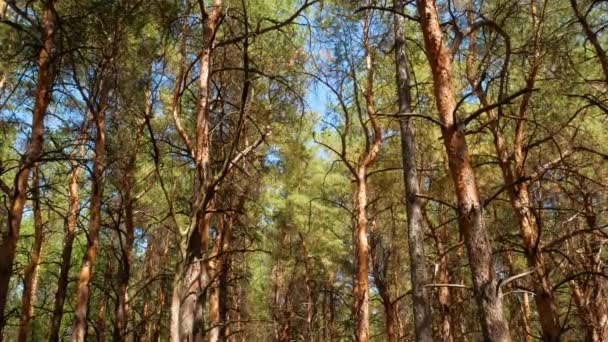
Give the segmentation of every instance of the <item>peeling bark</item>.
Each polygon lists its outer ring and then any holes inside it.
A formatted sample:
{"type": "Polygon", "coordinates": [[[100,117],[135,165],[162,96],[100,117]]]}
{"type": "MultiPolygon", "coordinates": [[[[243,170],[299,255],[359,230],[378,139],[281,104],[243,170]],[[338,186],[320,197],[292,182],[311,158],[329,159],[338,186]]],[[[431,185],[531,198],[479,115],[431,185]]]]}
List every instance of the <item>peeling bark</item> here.
{"type": "Polygon", "coordinates": [[[447,153],[450,171],[455,188],[458,201],[459,220],[459,226],[467,247],[468,257],[472,275],[474,290],[480,312],[480,318],[484,339],[495,341],[511,341],[508,325],[504,315],[501,295],[498,290],[489,236],[483,215],[483,210],[479,197],[476,181],[462,125],[458,121],[456,115],[456,104],[452,81],[452,62],[451,57],[444,45],[443,32],[440,26],[435,0],[417,0],[418,8],[427,55],[433,76],[434,91],[442,129],[443,140],[447,153]]]}

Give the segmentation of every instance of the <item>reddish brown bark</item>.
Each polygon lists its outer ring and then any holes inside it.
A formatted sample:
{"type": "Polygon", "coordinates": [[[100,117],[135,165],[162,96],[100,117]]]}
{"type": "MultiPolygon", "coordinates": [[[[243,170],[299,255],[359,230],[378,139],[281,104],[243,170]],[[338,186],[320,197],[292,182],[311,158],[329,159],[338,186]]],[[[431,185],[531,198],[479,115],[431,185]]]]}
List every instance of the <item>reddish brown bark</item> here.
{"type": "Polygon", "coordinates": [[[54,305],[49,341],[54,342],[59,341],[59,337],[63,312],[67,289],[69,272],[71,265],[71,260],[73,244],[75,238],[78,220],[79,205],[78,180],[82,167],[80,163],[76,161],[78,156],[84,156],[85,150],[85,139],[87,128],[85,123],[85,127],[82,132],[78,143],[80,147],[74,149],[70,155],[70,160],[71,170],[68,177],[69,181],[68,188],[68,211],[65,228],[65,232],[61,257],[61,264],[57,284],[57,288],[55,296],[54,305]]]}
{"type": "Polygon", "coordinates": [[[367,205],[367,185],[365,179],[366,173],[365,169],[359,170],[355,203],[356,210],[354,239],[355,245],[355,257],[356,265],[353,292],[353,308],[355,319],[355,340],[358,342],[365,342],[369,340],[369,286],[368,282],[369,268],[369,247],[367,233],[367,227],[368,223],[366,207],[367,205]]]}
{"type": "MultiPolygon", "coordinates": [[[[192,340],[202,339],[204,332],[204,317],[205,291],[209,282],[209,276],[207,268],[207,261],[202,261],[207,255],[207,249],[209,238],[210,214],[204,212],[208,209],[212,198],[208,198],[210,181],[209,177],[210,153],[209,120],[209,86],[211,73],[213,40],[221,17],[223,0],[214,0],[210,13],[205,9],[204,2],[199,2],[201,12],[203,16],[203,41],[200,53],[198,85],[199,89],[196,110],[196,118],[195,143],[192,151],[195,167],[195,180],[189,226],[181,240],[180,247],[183,255],[188,256],[180,262],[177,269],[172,302],[171,329],[171,341],[176,342],[186,338],[192,340]],[[196,259],[200,261],[191,262],[196,259]]],[[[182,129],[174,109],[174,117],[182,138],[189,149],[191,144],[189,139],[182,129]]]]}
{"type": "Polygon", "coordinates": [[[368,201],[367,177],[368,169],[376,159],[381,147],[382,132],[376,117],[374,102],[374,69],[372,51],[369,40],[370,20],[369,16],[365,12],[363,30],[363,46],[365,53],[366,82],[364,94],[367,115],[373,130],[373,137],[366,136],[366,147],[364,152],[360,155],[358,163],[354,166],[356,187],[354,198],[355,215],[354,219],[355,227],[353,237],[355,248],[355,272],[353,288],[353,310],[355,321],[355,341],[360,342],[365,342],[369,340],[369,253],[367,209],[368,201]]]}
{"type": "Polygon", "coordinates": [[[13,187],[9,195],[7,227],[2,229],[0,240],[0,339],[3,335],[3,331],[6,323],[4,314],[6,307],[9,286],[22,217],[25,204],[30,170],[39,158],[42,151],[44,130],[44,119],[47,107],[51,99],[51,91],[54,75],[54,58],[53,53],[56,30],[56,20],[53,8],[55,1],[51,0],[44,2],[41,25],[41,46],[37,56],[38,71],[31,128],[30,139],[26,151],[22,157],[14,181],[13,187]]]}
{"type": "MultiPolygon", "coordinates": [[[[531,92],[525,93],[519,108],[519,118],[517,122],[514,140],[513,159],[509,155],[499,122],[499,115],[493,110],[488,111],[491,121],[489,125],[494,137],[494,145],[498,157],[498,161],[507,189],[511,205],[518,220],[521,236],[526,253],[528,266],[537,270],[537,280],[532,283],[535,294],[534,298],[537,307],[543,340],[548,341],[558,341],[561,333],[558,313],[553,301],[553,296],[545,265],[544,258],[537,245],[538,228],[535,217],[531,209],[530,197],[528,189],[529,181],[520,181],[526,178],[524,136],[527,119],[529,103],[531,98],[531,92]]],[[[536,12],[536,7],[533,0],[531,5],[534,47],[534,53],[531,59],[531,67],[526,83],[527,89],[532,89],[535,83],[537,72],[541,62],[540,45],[540,20],[536,12]]],[[[476,35],[473,31],[469,38],[469,52],[467,56],[467,77],[482,105],[486,106],[490,105],[485,93],[480,88],[474,74],[474,66],[476,42],[476,35]]],[[[468,23],[472,23],[471,18],[468,23]]]]}
{"type": "Polygon", "coordinates": [[[455,188],[458,201],[459,219],[459,226],[467,247],[468,255],[473,281],[473,285],[480,312],[480,317],[483,335],[486,340],[499,341],[511,341],[507,322],[503,312],[501,295],[498,289],[489,236],[486,228],[474,173],[462,125],[458,121],[456,117],[456,104],[452,81],[452,66],[451,56],[444,45],[443,32],[440,25],[435,1],[429,0],[417,0],[418,8],[426,50],[433,77],[435,99],[439,113],[442,130],[443,140],[447,153],[450,171],[455,188]]]}
{"type": "Polygon", "coordinates": [[[231,219],[224,217],[218,218],[217,230],[217,234],[214,240],[208,268],[213,279],[209,299],[209,318],[210,322],[209,341],[214,342],[220,341],[223,336],[222,329],[227,322],[221,320],[220,309],[223,304],[221,302],[222,292],[226,290],[227,284],[221,282],[227,280],[222,275],[225,269],[227,258],[225,253],[229,248],[232,230],[232,224],[231,219]]]}
{"type": "Polygon", "coordinates": [[[77,289],[76,297],[75,314],[72,331],[72,341],[84,342],[86,336],[88,303],[90,292],[90,282],[92,278],[93,267],[96,259],[97,254],[98,236],[101,225],[101,209],[104,185],[104,176],[106,164],[105,125],[105,117],[112,78],[107,74],[100,85],[101,93],[98,106],[93,112],[93,118],[95,129],[95,141],[92,182],[92,189],[90,198],[89,217],[89,226],[87,248],[81,266],[77,289]]]}
{"type": "Polygon", "coordinates": [[[36,294],[38,279],[38,273],[43,242],[44,234],[44,225],[42,221],[42,217],[40,201],[40,174],[39,165],[35,164],[33,171],[33,178],[31,191],[32,195],[34,224],[35,229],[33,246],[30,252],[30,261],[26,267],[24,273],[23,291],[21,312],[21,316],[17,341],[24,342],[27,340],[28,328],[29,323],[33,316],[33,309],[36,294]]]}

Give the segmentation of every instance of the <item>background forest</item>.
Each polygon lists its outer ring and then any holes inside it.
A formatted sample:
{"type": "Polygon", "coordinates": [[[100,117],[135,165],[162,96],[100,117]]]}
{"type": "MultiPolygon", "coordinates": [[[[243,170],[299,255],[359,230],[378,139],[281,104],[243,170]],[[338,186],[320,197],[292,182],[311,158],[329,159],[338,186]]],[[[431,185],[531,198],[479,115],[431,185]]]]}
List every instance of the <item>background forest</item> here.
{"type": "Polygon", "coordinates": [[[0,340],[5,341],[367,341],[608,341],[608,121],[608,2],[604,0],[196,0],[0,0],[0,340]]]}

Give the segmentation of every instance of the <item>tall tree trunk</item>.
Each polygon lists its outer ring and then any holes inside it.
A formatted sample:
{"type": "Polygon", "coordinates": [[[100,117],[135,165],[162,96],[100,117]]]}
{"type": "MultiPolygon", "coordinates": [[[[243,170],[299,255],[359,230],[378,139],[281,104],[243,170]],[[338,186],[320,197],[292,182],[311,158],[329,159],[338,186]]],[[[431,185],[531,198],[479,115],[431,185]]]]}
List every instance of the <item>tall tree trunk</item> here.
{"type": "MultiPolygon", "coordinates": [[[[119,271],[119,276],[118,293],[115,314],[114,341],[119,341],[124,340],[127,328],[128,316],[128,288],[131,272],[132,255],[135,237],[134,206],[135,199],[133,196],[133,189],[135,181],[135,175],[137,158],[140,146],[141,139],[145,125],[143,124],[137,127],[132,151],[127,163],[122,185],[125,220],[125,242],[121,243],[122,249],[119,271]]],[[[151,99],[148,91],[146,93],[145,115],[149,117],[151,110],[151,99]]],[[[119,239],[123,239],[120,236],[120,229],[118,229],[119,239]]]]}
{"type": "Polygon", "coordinates": [[[366,136],[366,145],[364,153],[360,155],[358,163],[355,167],[356,191],[354,195],[355,221],[354,237],[355,249],[355,272],[353,288],[353,311],[355,318],[355,341],[360,342],[367,342],[369,338],[369,253],[367,208],[368,203],[367,194],[367,171],[376,159],[381,147],[382,132],[376,117],[374,98],[374,76],[373,53],[369,39],[371,20],[368,14],[364,11],[363,26],[363,47],[365,55],[366,84],[364,94],[367,115],[373,130],[373,137],[366,136]]]}
{"type": "Polygon", "coordinates": [[[178,327],[178,341],[202,341],[204,332],[204,304],[206,301],[206,289],[209,282],[209,276],[207,270],[207,247],[209,239],[210,214],[201,215],[194,221],[199,223],[194,231],[187,249],[185,278],[181,280],[183,289],[177,298],[178,304],[177,308],[179,326],[178,327]]]}
{"type": "Polygon", "coordinates": [[[499,290],[492,258],[491,246],[483,215],[483,209],[480,203],[476,181],[462,125],[456,120],[456,104],[452,82],[451,57],[443,42],[443,32],[440,25],[435,1],[429,0],[417,0],[419,14],[428,58],[433,76],[435,97],[442,127],[442,135],[448,158],[450,170],[456,191],[458,201],[459,225],[467,247],[469,262],[472,274],[474,291],[480,311],[480,318],[484,339],[494,341],[511,341],[509,330],[503,311],[501,294],[499,290]]]}
{"type": "Polygon", "coordinates": [[[201,13],[203,17],[203,41],[200,55],[198,84],[199,90],[196,108],[196,137],[194,147],[185,133],[180,129],[181,125],[174,113],[176,125],[181,137],[193,156],[195,167],[195,178],[191,209],[188,228],[181,238],[180,246],[181,254],[187,257],[180,261],[177,269],[176,278],[174,282],[174,292],[172,301],[171,342],[177,342],[185,339],[194,340],[202,339],[204,332],[204,309],[206,298],[205,293],[209,280],[207,261],[190,262],[192,257],[202,260],[207,256],[209,229],[211,217],[208,211],[211,200],[208,196],[209,192],[210,141],[209,132],[209,113],[210,95],[209,90],[211,71],[213,41],[222,12],[223,0],[214,0],[211,12],[207,13],[203,1],[199,2],[201,13]]]}
{"type": "Polygon", "coordinates": [[[40,202],[40,175],[39,164],[35,164],[33,171],[33,179],[31,192],[32,194],[34,223],[35,230],[34,235],[34,243],[30,255],[30,261],[26,267],[24,272],[23,293],[22,300],[21,317],[17,341],[22,342],[27,341],[28,326],[33,314],[33,307],[37,288],[39,267],[44,235],[44,225],[42,221],[42,216],[40,202]]]}
{"type": "MultiPolygon", "coordinates": [[[[552,289],[549,279],[544,257],[538,245],[539,241],[539,231],[535,216],[532,210],[532,204],[530,198],[528,181],[512,186],[510,192],[511,202],[520,223],[520,233],[529,267],[537,269],[537,280],[533,282],[535,294],[534,298],[537,306],[543,340],[547,342],[556,342],[560,340],[561,330],[558,312],[553,303],[553,296],[552,289]]],[[[525,164],[526,157],[525,144],[525,128],[527,124],[528,110],[532,92],[525,93],[519,108],[519,118],[517,122],[514,143],[513,164],[514,176],[509,177],[512,182],[506,184],[512,184],[526,177],[525,164]]],[[[542,60],[541,55],[541,25],[540,16],[536,7],[536,0],[530,0],[530,6],[533,32],[534,52],[531,58],[531,67],[526,82],[526,87],[530,89],[534,88],[538,71],[542,60]]]]}
{"type": "Polygon", "coordinates": [[[58,278],[53,311],[49,341],[54,342],[59,341],[60,330],[69,277],[73,244],[75,238],[78,221],[79,204],[78,185],[78,180],[82,167],[80,163],[76,161],[77,155],[84,156],[85,150],[85,140],[87,128],[87,123],[83,128],[79,142],[80,147],[74,149],[70,156],[71,170],[68,177],[69,181],[68,188],[68,201],[69,205],[62,250],[60,272],[58,278]]]}
{"type": "Polygon", "coordinates": [[[365,342],[369,340],[369,286],[368,282],[369,272],[369,247],[367,231],[368,220],[367,215],[367,196],[366,171],[363,167],[359,172],[355,202],[356,213],[355,220],[355,232],[354,236],[355,246],[355,257],[356,265],[353,291],[355,323],[355,340],[358,342],[365,342]]]}
{"type": "MultiPolygon", "coordinates": [[[[399,111],[400,134],[401,138],[402,159],[406,201],[408,232],[408,239],[410,262],[410,273],[412,288],[412,298],[414,315],[415,333],[417,341],[426,342],[432,341],[432,330],[431,303],[426,285],[429,283],[424,250],[424,234],[422,224],[422,218],[418,178],[416,167],[416,147],[410,119],[407,115],[411,114],[411,105],[410,78],[407,57],[407,50],[405,40],[405,19],[397,13],[394,17],[395,50],[396,70],[399,111]]],[[[398,13],[403,13],[405,0],[394,0],[394,10],[398,13]]]]}
{"type": "Polygon", "coordinates": [[[97,254],[98,236],[101,225],[101,209],[104,185],[104,176],[106,164],[105,127],[105,117],[110,89],[111,78],[107,74],[102,81],[99,105],[93,113],[93,118],[96,130],[93,166],[92,185],[89,213],[89,226],[87,246],[80,271],[76,296],[75,314],[72,331],[72,341],[79,342],[83,342],[86,336],[87,322],[87,314],[90,291],[90,284],[92,277],[92,273],[97,254]]]}
{"type": "Polygon", "coordinates": [[[51,91],[54,75],[54,58],[52,54],[54,47],[54,40],[56,32],[56,22],[55,13],[53,8],[54,0],[44,2],[41,29],[41,47],[37,54],[38,73],[36,86],[30,138],[26,151],[21,160],[9,197],[7,227],[2,229],[0,237],[0,339],[2,338],[7,316],[4,315],[6,307],[10,281],[19,233],[26,197],[28,181],[30,170],[39,158],[43,147],[44,119],[47,107],[51,99],[51,91]]]}
{"type": "MultiPolygon", "coordinates": [[[[544,258],[537,245],[538,228],[535,217],[531,209],[530,197],[528,189],[529,185],[527,181],[520,181],[525,178],[524,135],[528,104],[530,100],[530,93],[526,93],[520,107],[520,117],[517,123],[514,145],[514,158],[510,158],[499,122],[500,117],[495,110],[489,110],[490,123],[489,127],[494,137],[494,144],[499,164],[507,190],[511,206],[518,220],[528,266],[537,269],[537,280],[532,283],[535,293],[534,299],[537,306],[543,341],[558,341],[561,331],[557,310],[553,303],[553,297],[549,280],[547,274],[544,258]]],[[[476,45],[476,33],[473,32],[469,37],[469,51],[467,57],[467,78],[476,95],[483,106],[490,106],[489,101],[476,80],[474,74],[475,49],[476,45]]],[[[533,89],[538,68],[540,64],[539,21],[537,17],[534,1],[532,1],[531,9],[532,9],[535,52],[531,62],[532,66],[526,85],[528,89],[533,89]]],[[[472,25],[472,18],[468,21],[472,25]]]]}

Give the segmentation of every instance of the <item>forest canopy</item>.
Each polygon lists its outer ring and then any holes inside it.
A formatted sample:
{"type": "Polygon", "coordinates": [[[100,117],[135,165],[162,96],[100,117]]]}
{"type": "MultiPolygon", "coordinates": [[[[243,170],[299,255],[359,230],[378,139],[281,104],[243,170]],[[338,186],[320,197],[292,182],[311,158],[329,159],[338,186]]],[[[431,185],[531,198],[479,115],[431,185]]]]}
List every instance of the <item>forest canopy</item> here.
{"type": "Polygon", "coordinates": [[[608,341],[608,1],[595,0],[0,0],[0,341],[373,341],[608,341]]]}

